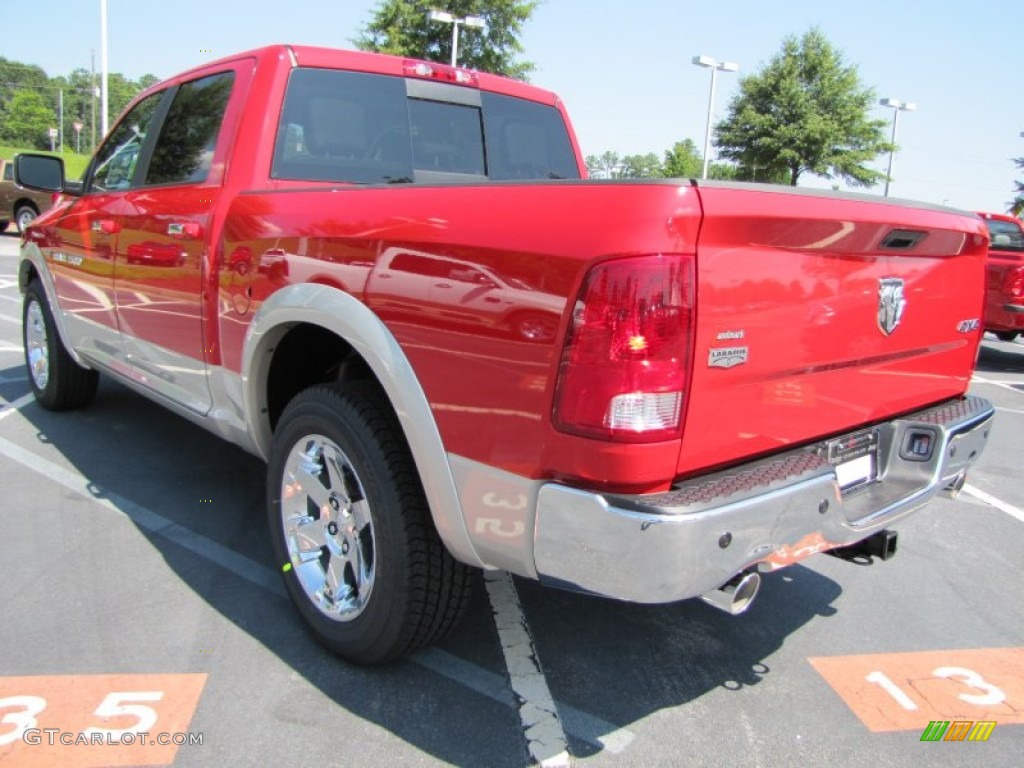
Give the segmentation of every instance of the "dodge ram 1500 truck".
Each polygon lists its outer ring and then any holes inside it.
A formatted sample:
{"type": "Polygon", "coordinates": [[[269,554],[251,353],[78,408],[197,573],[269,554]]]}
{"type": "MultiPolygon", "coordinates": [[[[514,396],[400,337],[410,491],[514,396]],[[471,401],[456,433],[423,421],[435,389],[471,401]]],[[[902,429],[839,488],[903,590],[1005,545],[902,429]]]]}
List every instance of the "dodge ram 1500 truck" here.
{"type": "MultiPolygon", "coordinates": [[[[372,664],[390,659],[444,636],[463,614],[481,569],[501,569],[551,585],[631,601],[654,603],[698,597],[735,614],[753,601],[762,575],[820,552],[887,557],[895,548],[891,525],[944,489],[957,489],[988,438],[993,408],[967,391],[979,343],[987,233],[975,214],[830,192],[690,180],[586,181],[581,152],[558,97],[527,84],[436,63],[308,47],[273,46],[226,58],[155,85],[133,102],[99,148],[84,179],[23,234],[24,348],[31,386],[41,406],[57,410],[87,405],[103,372],[268,461],[267,506],[276,564],[301,615],[321,641],[349,659],[372,664]]],[[[56,192],[64,186],[59,159],[22,155],[16,169],[21,182],[56,192]]]]}
{"type": "Polygon", "coordinates": [[[991,213],[979,213],[987,225],[991,237],[987,266],[986,297],[983,319],[983,330],[993,333],[1002,341],[1014,341],[1024,330],[1024,228],[1020,219],[1005,214],[991,213]]]}

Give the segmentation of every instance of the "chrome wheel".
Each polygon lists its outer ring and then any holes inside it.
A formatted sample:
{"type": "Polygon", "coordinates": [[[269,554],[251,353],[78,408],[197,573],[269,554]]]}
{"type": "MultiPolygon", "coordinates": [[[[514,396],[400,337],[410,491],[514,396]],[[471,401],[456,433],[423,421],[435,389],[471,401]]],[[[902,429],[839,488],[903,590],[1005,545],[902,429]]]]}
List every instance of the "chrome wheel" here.
{"type": "Polygon", "coordinates": [[[15,219],[19,232],[23,232],[37,216],[35,210],[26,206],[21,208],[16,212],[15,219]]]}
{"type": "Polygon", "coordinates": [[[26,347],[25,351],[29,371],[36,388],[41,391],[46,389],[50,376],[49,348],[47,330],[42,308],[38,302],[33,300],[29,303],[26,313],[25,337],[26,347]]]}
{"type": "Polygon", "coordinates": [[[282,477],[280,514],[290,565],[309,600],[328,618],[345,623],[362,614],[372,594],[376,571],[376,555],[372,515],[361,481],[348,457],[335,443],[321,435],[315,434],[304,437],[293,446],[286,460],[282,477]]]}

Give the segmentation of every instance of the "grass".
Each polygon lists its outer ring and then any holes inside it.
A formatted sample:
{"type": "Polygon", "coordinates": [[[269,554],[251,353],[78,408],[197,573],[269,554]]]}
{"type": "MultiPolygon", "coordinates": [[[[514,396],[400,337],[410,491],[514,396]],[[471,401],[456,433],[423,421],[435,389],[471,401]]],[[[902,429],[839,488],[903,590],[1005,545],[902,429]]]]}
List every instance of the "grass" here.
{"type": "MultiPolygon", "coordinates": [[[[45,152],[41,154],[50,154],[63,157],[65,168],[65,178],[72,180],[77,180],[81,178],[91,157],[85,154],[77,154],[66,148],[64,154],[45,152]]],[[[0,145],[0,158],[11,159],[16,154],[23,152],[41,152],[30,148],[6,146],[0,145]]]]}

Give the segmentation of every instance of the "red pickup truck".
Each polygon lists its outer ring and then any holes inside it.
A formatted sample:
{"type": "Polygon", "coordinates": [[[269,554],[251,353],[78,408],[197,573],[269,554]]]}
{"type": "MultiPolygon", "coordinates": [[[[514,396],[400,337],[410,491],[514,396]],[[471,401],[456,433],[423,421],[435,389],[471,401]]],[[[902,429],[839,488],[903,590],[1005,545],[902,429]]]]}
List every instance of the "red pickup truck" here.
{"type": "Polygon", "coordinates": [[[1021,220],[1010,215],[994,213],[979,213],[988,227],[991,239],[987,264],[986,295],[983,324],[985,331],[991,332],[1003,341],[1014,341],[1020,333],[1024,332],[1024,231],[1021,220]]]}
{"type": "MultiPolygon", "coordinates": [[[[752,603],[762,575],[825,550],[856,558],[892,555],[896,537],[887,528],[942,490],[956,490],[987,440],[993,408],[967,391],[979,342],[987,233],[978,216],[860,196],[768,186],[686,180],[590,181],[562,103],[551,92],[510,80],[424,61],[304,47],[274,46],[226,58],[154,86],[135,100],[97,151],[80,189],[72,189],[23,235],[24,348],[32,389],[44,408],[86,406],[102,371],[268,461],[268,512],[276,561],[298,610],[320,641],[352,660],[379,663],[438,639],[458,622],[482,569],[502,569],[549,584],[630,601],[666,602],[699,596],[734,614],[752,603]]],[[[16,169],[21,182],[56,192],[64,184],[59,159],[22,155],[16,169]]]]}

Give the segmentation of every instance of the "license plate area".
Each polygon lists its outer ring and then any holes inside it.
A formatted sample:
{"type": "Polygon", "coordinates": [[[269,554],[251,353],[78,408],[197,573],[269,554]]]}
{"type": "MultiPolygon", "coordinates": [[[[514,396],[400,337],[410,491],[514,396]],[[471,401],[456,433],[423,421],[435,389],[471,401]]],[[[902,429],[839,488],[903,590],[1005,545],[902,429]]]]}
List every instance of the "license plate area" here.
{"type": "Polygon", "coordinates": [[[825,448],[825,456],[835,469],[841,492],[845,495],[876,482],[878,478],[878,452],[879,440],[878,431],[874,429],[827,441],[825,448]]]}

